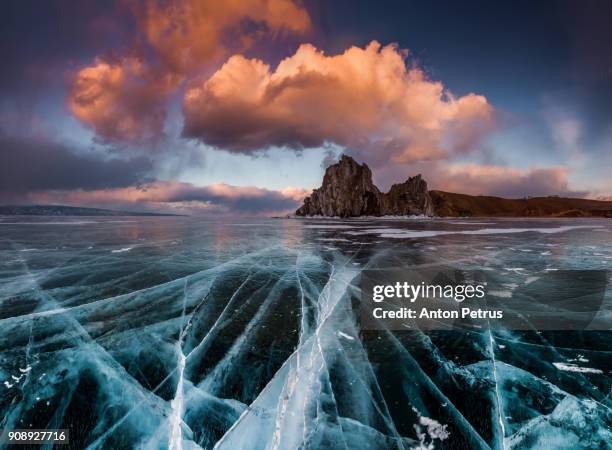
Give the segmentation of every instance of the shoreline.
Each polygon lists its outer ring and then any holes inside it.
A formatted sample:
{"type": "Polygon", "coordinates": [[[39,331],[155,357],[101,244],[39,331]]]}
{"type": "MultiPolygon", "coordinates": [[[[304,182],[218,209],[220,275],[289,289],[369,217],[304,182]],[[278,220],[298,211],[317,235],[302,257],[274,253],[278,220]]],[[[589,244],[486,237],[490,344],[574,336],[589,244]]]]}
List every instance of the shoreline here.
{"type": "Polygon", "coordinates": [[[553,219],[562,220],[579,220],[588,219],[609,220],[611,217],[595,216],[581,216],[577,217],[557,216],[426,216],[422,215],[410,216],[353,216],[349,217],[331,216],[302,216],[292,215],[284,217],[273,217],[271,218],[298,220],[345,220],[349,221],[353,220],[357,221],[362,220],[446,220],[470,220],[475,219],[479,220],[484,219],[492,219],[499,220],[506,219],[511,220],[522,219],[535,220],[537,219],[542,220],[546,219],[549,220],[553,219]]]}

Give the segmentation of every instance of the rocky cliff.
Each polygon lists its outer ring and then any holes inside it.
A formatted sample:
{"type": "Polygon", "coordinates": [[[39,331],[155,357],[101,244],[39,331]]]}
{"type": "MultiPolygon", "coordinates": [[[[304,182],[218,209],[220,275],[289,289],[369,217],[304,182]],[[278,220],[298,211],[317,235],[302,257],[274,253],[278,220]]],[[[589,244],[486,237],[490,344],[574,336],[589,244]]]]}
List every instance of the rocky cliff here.
{"type": "Polygon", "coordinates": [[[303,205],[295,213],[299,216],[322,216],[353,217],[367,215],[375,216],[390,215],[417,215],[421,214],[432,215],[433,211],[432,203],[427,190],[427,183],[419,175],[410,178],[404,183],[393,185],[389,193],[383,193],[373,184],[371,171],[366,164],[359,164],[349,156],[343,155],[339,162],[328,167],[325,173],[322,186],[314,190],[310,197],[306,198],[303,205]]]}
{"type": "Polygon", "coordinates": [[[381,194],[377,187],[373,184],[371,171],[366,164],[360,165],[350,157],[343,155],[339,162],[328,167],[325,173],[322,186],[314,190],[312,194],[304,200],[304,205],[295,212],[297,216],[311,216],[315,215],[328,216],[351,217],[366,215],[380,215],[381,207],[381,194]]]}
{"type": "Polygon", "coordinates": [[[420,174],[409,178],[403,183],[393,185],[388,193],[382,195],[383,206],[382,215],[420,215],[422,214],[430,216],[434,214],[433,205],[427,189],[427,184],[420,174]]]}

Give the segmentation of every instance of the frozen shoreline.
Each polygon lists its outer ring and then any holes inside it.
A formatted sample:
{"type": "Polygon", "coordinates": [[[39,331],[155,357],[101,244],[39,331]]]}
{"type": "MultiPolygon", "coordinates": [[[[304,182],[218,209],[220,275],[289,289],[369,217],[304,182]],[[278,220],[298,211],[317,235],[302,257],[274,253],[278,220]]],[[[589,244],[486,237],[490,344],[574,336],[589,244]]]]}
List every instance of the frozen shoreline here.
{"type": "Polygon", "coordinates": [[[439,218],[434,216],[418,215],[412,215],[396,216],[392,215],[378,216],[359,216],[351,217],[329,216],[302,216],[293,215],[285,217],[288,219],[307,220],[353,220],[357,221],[364,220],[429,220],[439,218]]]}

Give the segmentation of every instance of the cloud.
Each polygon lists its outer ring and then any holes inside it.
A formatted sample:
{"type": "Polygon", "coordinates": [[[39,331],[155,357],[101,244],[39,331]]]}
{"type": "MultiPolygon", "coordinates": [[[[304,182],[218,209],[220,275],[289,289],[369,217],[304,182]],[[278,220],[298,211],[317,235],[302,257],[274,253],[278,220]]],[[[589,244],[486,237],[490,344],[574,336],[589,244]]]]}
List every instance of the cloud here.
{"type": "Polygon", "coordinates": [[[150,159],[143,157],[127,159],[101,157],[93,152],[78,152],[62,144],[43,140],[3,135],[0,130],[0,165],[2,172],[0,179],[0,200],[6,201],[18,199],[26,193],[54,189],[60,190],[83,189],[96,189],[108,187],[124,187],[143,182],[152,169],[152,163],[150,159]]]}
{"type": "Polygon", "coordinates": [[[494,110],[485,97],[471,93],[457,98],[439,82],[429,80],[421,69],[415,65],[407,67],[405,60],[407,53],[393,45],[382,46],[374,40],[364,48],[352,47],[340,55],[328,56],[309,44],[301,45],[295,54],[281,61],[275,70],[262,61],[235,54],[205,82],[193,86],[186,92],[183,105],[185,120],[184,135],[230,151],[249,152],[271,146],[285,146],[295,149],[318,146],[330,142],[349,148],[360,157],[375,165],[384,162],[406,163],[422,160],[443,158],[450,154],[466,152],[476,148],[478,140],[494,126],[494,110]]]}
{"type": "Polygon", "coordinates": [[[257,214],[286,213],[293,212],[309,192],[303,189],[289,187],[281,191],[277,191],[253,187],[238,187],[220,183],[202,187],[187,183],[168,181],[156,181],[139,186],[91,190],[49,191],[37,193],[30,196],[30,200],[36,202],[109,207],[153,210],[170,210],[196,212],[214,211],[218,213],[257,214]]]}
{"type": "Polygon", "coordinates": [[[565,196],[584,196],[586,192],[571,191],[568,186],[569,169],[565,167],[557,167],[520,169],[507,167],[470,164],[457,164],[443,167],[438,167],[430,174],[431,180],[430,185],[434,188],[439,190],[477,195],[489,195],[513,198],[519,198],[527,195],[534,196],[560,195],[565,196]]]}
{"type": "Polygon", "coordinates": [[[236,1],[194,0],[161,2],[156,0],[147,0],[136,5],[135,15],[147,42],[154,50],[166,66],[177,73],[187,73],[200,68],[204,64],[222,56],[228,49],[237,49],[243,51],[248,48],[259,38],[270,33],[288,32],[303,33],[309,30],[311,25],[308,13],[291,0],[246,0],[236,1]]]}
{"type": "Polygon", "coordinates": [[[97,58],[93,65],[84,68],[77,72],[71,84],[67,102],[69,108],[73,115],[86,125],[94,129],[98,135],[110,141],[120,141],[134,143],[149,141],[161,135],[166,117],[166,100],[169,93],[177,84],[176,76],[153,71],[144,64],[142,60],[130,56],[116,61],[97,58]]]}
{"type": "Polygon", "coordinates": [[[579,112],[572,103],[550,94],[543,97],[543,105],[542,116],[549,130],[551,139],[557,149],[564,153],[570,160],[573,167],[580,166],[587,162],[587,155],[584,151],[585,138],[587,130],[579,112]]]}
{"type": "Polygon", "coordinates": [[[263,36],[276,35],[285,31],[299,33],[307,31],[311,24],[307,12],[290,0],[251,0],[222,2],[214,0],[159,1],[145,0],[130,5],[137,22],[137,43],[125,55],[118,57],[97,57],[92,64],[76,71],[71,78],[67,102],[69,110],[84,124],[93,129],[100,138],[112,142],[144,143],[159,138],[163,133],[168,97],[187,79],[194,76],[231,50],[244,51],[263,36]]]}

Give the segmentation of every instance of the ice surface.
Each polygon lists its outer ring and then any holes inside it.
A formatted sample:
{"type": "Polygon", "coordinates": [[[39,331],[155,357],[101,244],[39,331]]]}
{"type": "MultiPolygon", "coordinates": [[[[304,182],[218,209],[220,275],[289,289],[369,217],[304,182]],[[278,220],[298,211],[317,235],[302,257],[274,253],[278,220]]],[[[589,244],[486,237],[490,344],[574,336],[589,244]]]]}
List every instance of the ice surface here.
{"type": "MultiPolygon", "coordinates": [[[[612,242],[607,221],[492,221],[485,224],[471,221],[402,220],[358,222],[303,220],[206,221],[199,219],[165,217],[124,220],[69,221],[69,227],[42,226],[49,221],[17,222],[7,217],[0,238],[0,428],[69,428],[72,448],[107,449],[434,449],[607,449],[612,441],[611,331],[553,332],[490,330],[486,325],[476,331],[365,331],[359,327],[359,277],[362,270],[389,267],[459,267],[466,270],[486,269],[499,280],[503,299],[552,269],[609,270],[612,242]]],[[[601,312],[610,316],[610,289],[601,312]]]]}
{"type": "Polygon", "coordinates": [[[111,250],[111,253],[122,253],[127,252],[133,249],[133,247],[126,247],[119,249],[111,250]]]}
{"type": "Polygon", "coordinates": [[[559,362],[552,363],[557,369],[566,371],[582,373],[591,373],[600,374],[604,372],[602,370],[588,367],[578,366],[576,364],[559,362]]]}
{"type": "MultiPolygon", "coordinates": [[[[373,228],[356,231],[347,231],[346,234],[356,235],[371,234],[375,234],[385,238],[395,238],[399,239],[406,238],[425,238],[438,236],[458,234],[469,235],[484,235],[507,234],[531,232],[551,234],[552,233],[558,233],[583,228],[595,229],[602,227],[599,225],[574,225],[572,226],[540,227],[534,228],[499,228],[487,228],[472,230],[411,230],[392,228],[373,228]]],[[[531,252],[531,249],[519,249],[519,251],[527,252],[531,252]]],[[[316,227],[313,224],[309,227],[316,227]]],[[[341,226],[335,227],[347,228],[341,226]]]]}

